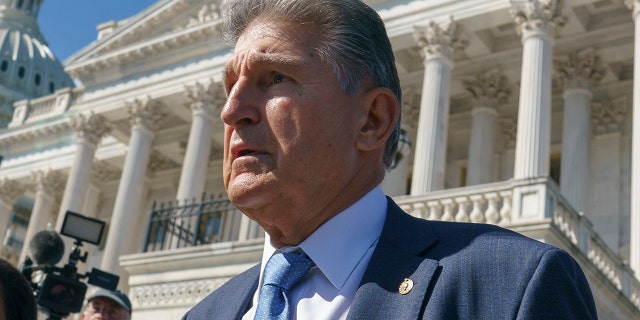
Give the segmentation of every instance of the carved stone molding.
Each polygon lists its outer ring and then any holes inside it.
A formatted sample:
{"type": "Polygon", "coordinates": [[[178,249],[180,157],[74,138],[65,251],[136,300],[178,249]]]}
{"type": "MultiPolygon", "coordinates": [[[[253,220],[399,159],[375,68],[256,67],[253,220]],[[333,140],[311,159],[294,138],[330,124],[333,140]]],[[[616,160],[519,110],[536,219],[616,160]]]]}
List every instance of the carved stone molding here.
{"type": "Polygon", "coordinates": [[[208,280],[187,281],[183,282],[136,286],[131,289],[131,301],[134,309],[152,309],[160,306],[164,307],[181,306],[192,306],[204,298],[231,278],[225,277],[208,280]]]}
{"type": "Polygon", "coordinates": [[[540,35],[548,37],[550,41],[566,22],[567,18],[560,13],[563,5],[563,0],[530,0],[512,4],[510,12],[515,22],[517,33],[524,38],[535,35],[540,35]]]}
{"type": "Polygon", "coordinates": [[[56,135],[69,129],[71,125],[67,122],[63,122],[65,123],[49,124],[45,126],[35,128],[31,127],[26,128],[18,131],[0,139],[0,146],[4,146],[25,141],[36,139],[40,137],[47,136],[56,135]]]}
{"type": "Polygon", "coordinates": [[[94,147],[99,143],[104,135],[111,130],[110,126],[107,124],[105,119],[101,115],[97,115],[92,112],[86,115],[80,114],[72,118],[70,123],[72,128],[76,131],[76,134],[79,141],[88,143],[94,147]]]}
{"type": "Polygon", "coordinates": [[[190,108],[194,111],[204,110],[210,114],[215,115],[220,113],[226,101],[226,97],[221,83],[211,81],[207,86],[199,82],[192,86],[187,86],[185,92],[190,108]]]}
{"type": "Polygon", "coordinates": [[[0,178],[0,201],[6,204],[10,205],[14,204],[23,193],[24,189],[20,184],[14,181],[7,178],[0,178]]]}
{"type": "Polygon", "coordinates": [[[629,98],[625,96],[611,101],[601,101],[592,103],[591,118],[592,119],[593,131],[596,135],[599,135],[618,132],[623,133],[627,128],[627,119],[629,115],[629,98]]]}
{"type": "Polygon", "coordinates": [[[152,151],[149,162],[148,167],[148,171],[152,174],[159,171],[171,169],[179,167],[179,165],[159,152],[155,151],[152,151]]]}
{"type": "Polygon", "coordinates": [[[167,118],[168,114],[163,105],[159,102],[149,97],[148,97],[143,100],[136,99],[127,105],[127,111],[130,115],[130,123],[132,127],[139,126],[151,131],[155,131],[162,123],[167,118]]]}
{"type": "Polygon", "coordinates": [[[189,27],[201,24],[213,20],[221,18],[221,12],[219,6],[215,3],[210,4],[204,4],[200,9],[196,15],[190,18],[188,23],[185,27],[189,27]]]}
{"type": "Polygon", "coordinates": [[[65,186],[66,181],[66,177],[60,172],[49,169],[43,170],[37,170],[32,173],[32,178],[35,184],[35,188],[36,192],[42,192],[47,195],[55,199],[56,201],[60,199],[63,193],[65,186]]]}
{"type": "Polygon", "coordinates": [[[474,78],[466,79],[462,80],[464,86],[474,97],[477,101],[479,106],[481,106],[495,109],[497,105],[508,101],[512,92],[512,88],[507,77],[502,74],[499,70],[495,69],[476,74],[474,78]]]}
{"type": "Polygon", "coordinates": [[[92,176],[94,181],[101,183],[117,180],[121,174],[121,170],[110,164],[105,161],[95,161],[92,167],[92,176]]]}
{"type": "Polygon", "coordinates": [[[560,80],[566,90],[580,88],[590,90],[599,83],[602,78],[604,77],[606,70],[603,65],[601,57],[595,54],[594,50],[590,48],[579,52],[573,52],[561,59],[557,59],[555,62],[556,69],[560,80]]]}
{"type": "Polygon", "coordinates": [[[443,58],[449,61],[454,61],[462,55],[464,50],[468,44],[468,41],[465,37],[462,26],[451,18],[443,24],[438,24],[432,21],[426,26],[415,26],[413,34],[414,38],[418,45],[422,49],[421,54],[424,60],[438,58],[443,58]]]}
{"type": "Polygon", "coordinates": [[[499,120],[500,128],[503,134],[504,141],[504,145],[505,149],[514,149],[516,141],[517,133],[517,117],[504,117],[499,120]]]}

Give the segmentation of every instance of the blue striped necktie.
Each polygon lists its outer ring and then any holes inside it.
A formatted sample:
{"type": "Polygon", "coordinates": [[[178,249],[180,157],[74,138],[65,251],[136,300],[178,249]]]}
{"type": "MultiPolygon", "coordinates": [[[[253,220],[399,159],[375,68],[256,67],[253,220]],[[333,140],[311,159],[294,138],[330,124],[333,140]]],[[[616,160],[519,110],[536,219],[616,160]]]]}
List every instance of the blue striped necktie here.
{"type": "Polygon", "coordinates": [[[313,265],[312,261],[307,255],[302,252],[282,253],[276,252],[269,260],[265,266],[264,275],[264,282],[259,295],[258,305],[254,320],[266,320],[279,319],[284,320],[288,319],[290,306],[287,293],[299,280],[305,276],[313,265]]]}

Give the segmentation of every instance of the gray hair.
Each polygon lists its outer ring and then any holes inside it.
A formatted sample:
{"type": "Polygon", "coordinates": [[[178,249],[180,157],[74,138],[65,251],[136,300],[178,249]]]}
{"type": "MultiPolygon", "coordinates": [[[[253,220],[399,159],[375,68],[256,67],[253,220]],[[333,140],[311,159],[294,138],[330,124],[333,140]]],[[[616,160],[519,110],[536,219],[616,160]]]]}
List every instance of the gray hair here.
{"type": "MultiPolygon", "coordinates": [[[[321,58],[332,65],[341,89],[349,95],[354,94],[365,80],[372,80],[377,86],[387,88],[395,94],[399,107],[401,106],[401,90],[393,53],[384,24],[377,12],[359,0],[226,0],[223,14],[224,19],[223,34],[225,41],[234,47],[240,36],[252,21],[259,17],[271,17],[292,23],[318,25],[319,34],[323,35],[323,40],[316,49],[321,58]]],[[[398,120],[387,142],[383,161],[387,167],[390,167],[396,153],[400,131],[400,120],[398,120]]]]}

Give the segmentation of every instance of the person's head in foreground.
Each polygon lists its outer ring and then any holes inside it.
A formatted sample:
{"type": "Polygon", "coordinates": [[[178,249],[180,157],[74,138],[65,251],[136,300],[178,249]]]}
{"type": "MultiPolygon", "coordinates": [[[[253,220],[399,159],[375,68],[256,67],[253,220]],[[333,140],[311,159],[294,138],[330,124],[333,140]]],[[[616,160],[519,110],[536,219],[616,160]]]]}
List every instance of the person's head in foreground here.
{"type": "Polygon", "coordinates": [[[224,31],[225,39],[234,46],[234,52],[224,71],[224,85],[228,99],[220,115],[225,125],[223,176],[225,186],[231,202],[268,232],[274,246],[297,245],[321,225],[356,201],[380,183],[395,154],[399,134],[400,100],[400,87],[391,47],[384,25],[375,11],[358,0],[301,1],[297,0],[267,1],[227,1],[224,31]]]}
{"type": "Polygon", "coordinates": [[[11,320],[15,319],[26,320],[33,320],[37,319],[37,306],[31,285],[21,272],[4,259],[0,259],[0,320],[11,320]]]}
{"type": "Polygon", "coordinates": [[[103,289],[99,289],[87,299],[88,302],[82,314],[82,320],[129,320],[131,316],[131,304],[129,298],[122,292],[118,290],[114,291],[103,289]]]}

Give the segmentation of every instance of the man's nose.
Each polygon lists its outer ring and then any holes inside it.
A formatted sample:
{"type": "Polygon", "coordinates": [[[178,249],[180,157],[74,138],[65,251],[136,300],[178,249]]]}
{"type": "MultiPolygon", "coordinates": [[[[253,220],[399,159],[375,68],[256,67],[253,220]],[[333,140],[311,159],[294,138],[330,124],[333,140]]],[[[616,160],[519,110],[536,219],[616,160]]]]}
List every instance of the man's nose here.
{"type": "Polygon", "coordinates": [[[221,112],[221,118],[224,123],[232,127],[239,128],[243,126],[254,124],[258,122],[260,118],[260,89],[247,78],[240,78],[234,85],[228,95],[226,103],[221,112]]]}

